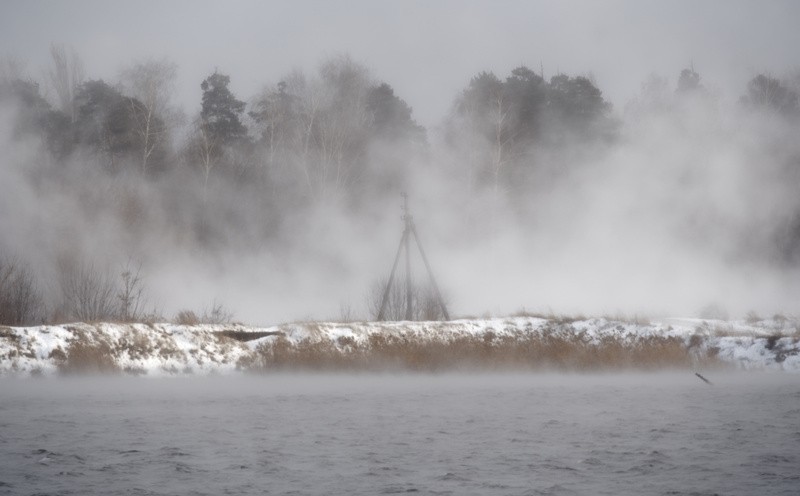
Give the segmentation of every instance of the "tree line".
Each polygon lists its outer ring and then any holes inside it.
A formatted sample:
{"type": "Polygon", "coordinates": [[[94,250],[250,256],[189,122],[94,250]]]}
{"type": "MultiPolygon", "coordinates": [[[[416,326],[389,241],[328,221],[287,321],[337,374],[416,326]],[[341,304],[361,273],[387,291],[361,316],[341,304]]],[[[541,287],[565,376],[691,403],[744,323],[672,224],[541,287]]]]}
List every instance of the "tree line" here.
{"type": "MultiPolygon", "coordinates": [[[[0,107],[6,111],[8,146],[24,146],[35,153],[19,162],[3,160],[4,175],[12,169],[34,190],[46,195],[55,190],[74,199],[79,214],[91,219],[111,217],[133,252],[148,250],[143,245],[156,236],[182,248],[255,250],[279,242],[299,212],[334,203],[353,213],[368,211],[373,201],[408,188],[420,171],[435,171],[466,192],[488,192],[512,205],[523,205],[530,188],[548,184],[550,176],[564,173],[625,140],[623,127],[643,115],[689,105],[714,105],[715,96],[692,66],[681,71],[674,88],[663,78],[653,77],[643,84],[642,93],[623,110],[615,112],[592,76],[557,74],[549,76],[521,65],[502,78],[489,71],[474,75],[454,98],[440,128],[429,130],[414,121],[413,111],[389,83],[376,78],[368,68],[344,54],[324,60],[314,72],[293,71],[245,101],[230,89],[232,76],[216,70],[197,83],[202,92],[197,113],[187,116],[174,103],[178,66],[165,58],[132,62],[114,82],[86,77],[79,55],[63,46],[53,45],[49,68],[39,81],[26,75],[20,62],[4,59],[0,73],[0,107]]],[[[796,126],[800,117],[800,77],[784,80],[762,73],[748,81],[736,106],[796,126]]],[[[18,324],[53,318],[26,304],[38,290],[27,260],[6,257],[0,267],[0,323],[18,324]]],[[[74,300],[81,286],[75,281],[95,279],[78,248],[82,232],[66,233],[62,252],[52,253],[61,282],[52,291],[61,319],[84,318],[74,300]]],[[[125,316],[123,287],[100,283],[115,309],[98,313],[125,316]]],[[[800,244],[800,220],[788,229],[784,241],[794,254],[800,244]]],[[[800,168],[796,156],[788,156],[787,165],[800,168]]],[[[0,243],[0,256],[10,250],[0,243]]]]}
{"type": "MultiPolygon", "coordinates": [[[[43,96],[41,83],[24,75],[7,60],[0,82],[0,101],[18,109],[13,128],[14,137],[32,136],[40,139],[53,161],[62,162],[75,157],[94,160],[99,168],[111,174],[136,171],[149,179],[179,167],[194,169],[200,176],[205,197],[210,179],[219,176],[258,182],[274,194],[289,192],[308,201],[353,194],[368,195],[378,188],[403,182],[408,162],[424,160],[430,150],[428,131],[414,120],[411,107],[395,93],[390,84],[374,79],[369,69],[344,55],[325,60],[313,75],[294,70],[246,103],[230,91],[230,76],[216,70],[199,84],[202,94],[199,112],[188,121],[173,103],[178,66],[166,59],[136,62],[121,72],[117,83],[84,77],[79,55],[55,44],[45,81],[48,99],[43,96]]],[[[452,111],[443,119],[443,143],[469,158],[464,166],[472,175],[472,185],[498,187],[504,175],[517,182],[519,169],[535,169],[539,151],[612,142],[619,137],[619,117],[591,77],[557,74],[549,78],[522,65],[502,79],[491,72],[479,72],[453,100],[452,111]]],[[[748,82],[739,104],[796,119],[798,112],[798,80],[787,82],[761,73],[748,82]]],[[[679,96],[708,94],[694,68],[682,70],[674,93],[679,96]]]]}

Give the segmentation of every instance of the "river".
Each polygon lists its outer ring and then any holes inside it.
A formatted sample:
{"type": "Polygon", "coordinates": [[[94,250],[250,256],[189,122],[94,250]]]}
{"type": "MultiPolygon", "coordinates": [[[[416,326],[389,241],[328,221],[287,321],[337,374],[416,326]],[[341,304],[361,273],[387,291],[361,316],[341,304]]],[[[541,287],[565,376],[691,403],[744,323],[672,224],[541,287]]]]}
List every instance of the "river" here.
{"type": "Polygon", "coordinates": [[[382,375],[282,375],[179,378],[61,378],[0,380],[0,494],[95,495],[367,495],[404,493],[454,495],[597,495],[652,494],[675,495],[796,495],[800,493],[800,376],[786,373],[706,373],[714,385],[707,385],[689,372],[675,373],[572,375],[544,374],[382,375]]]}

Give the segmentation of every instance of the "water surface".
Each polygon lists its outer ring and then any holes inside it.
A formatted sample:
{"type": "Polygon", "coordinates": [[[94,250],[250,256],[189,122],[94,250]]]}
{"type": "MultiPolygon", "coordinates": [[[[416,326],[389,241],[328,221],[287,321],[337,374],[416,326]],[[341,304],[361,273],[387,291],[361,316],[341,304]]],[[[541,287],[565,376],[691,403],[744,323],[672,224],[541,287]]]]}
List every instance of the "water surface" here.
{"type": "Polygon", "coordinates": [[[375,376],[271,375],[262,377],[59,379],[0,380],[0,494],[105,495],[232,494],[363,495],[407,493],[455,495],[620,494],[708,495],[799,494],[800,483],[800,377],[788,374],[708,374],[714,385],[708,386],[689,373],[632,375],[381,375],[375,376]]]}

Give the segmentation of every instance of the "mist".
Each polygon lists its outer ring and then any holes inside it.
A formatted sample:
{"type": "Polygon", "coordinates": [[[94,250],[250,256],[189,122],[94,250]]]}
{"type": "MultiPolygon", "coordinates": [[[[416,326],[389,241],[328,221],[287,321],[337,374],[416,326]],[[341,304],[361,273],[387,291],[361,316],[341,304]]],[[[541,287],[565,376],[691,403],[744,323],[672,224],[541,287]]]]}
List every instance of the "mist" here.
{"type": "MultiPolygon", "coordinates": [[[[71,318],[64,304],[64,274],[86,266],[115,282],[131,261],[140,269],[146,314],[169,320],[186,308],[200,313],[221,302],[236,321],[264,324],[301,320],[370,319],[376,283],[387,278],[403,230],[401,193],[406,191],[420,238],[453,317],[505,315],[520,311],[598,315],[741,317],[748,313],[797,315],[800,286],[800,151],[797,97],[800,75],[789,41],[797,35],[785,20],[797,7],[780,1],[763,8],[746,2],[707,4],[685,38],[670,45],[691,13],[687,3],[666,12],[663,6],[621,2],[618,9],[650,25],[666,13],[666,26],[651,33],[608,16],[593,21],[591,4],[524,6],[512,3],[507,14],[494,12],[482,23],[488,3],[413,5],[430,20],[419,24],[423,41],[410,42],[407,34],[373,44],[365,24],[411,27],[405,13],[391,25],[393,6],[352,8],[354,20],[334,16],[319,35],[321,4],[309,3],[287,16],[312,19],[290,34],[297,50],[262,49],[278,62],[264,64],[252,57],[255,43],[233,37],[210,50],[152,46],[123,31],[114,41],[111,53],[75,30],[59,28],[60,39],[9,33],[2,81],[7,90],[0,99],[0,254],[30,268],[42,297],[41,320],[71,318]],[[147,170],[132,130],[109,145],[108,133],[90,134],[99,117],[90,103],[113,93],[125,110],[146,101],[125,78],[124,69],[164,57],[178,67],[159,118],[165,130],[147,170]],[[46,77],[51,42],[85,60],[83,82],[103,80],[107,85],[72,103],[78,116],[67,125],[57,89],[46,77]],[[222,87],[244,106],[236,115],[245,130],[212,150],[201,146],[214,119],[203,113],[201,83],[216,73],[230,78],[222,87]],[[525,19],[561,19],[589,50],[561,45],[544,55],[502,31],[507,24],[515,34],[523,27],[513,13],[525,19]],[[542,102],[528,118],[513,104],[512,69],[527,66],[524,82],[540,93],[524,93],[521,102],[542,102]],[[708,40],[753,18],[754,31],[747,49],[708,40]],[[759,75],[786,94],[783,106],[756,99],[751,85],[759,75]],[[30,82],[41,99],[23,100],[13,81],[30,82]],[[446,19],[444,31],[431,32],[430,19],[446,19]],[[630,48],[637,44],[654,49],[652,58],[630,48]],[[136,48],[127,53],[121,46],[128,35],[136,48]],[[475,52],[471,39],[492,40],[475,52]],[[690,91],[680,85],[697,75],[690,91]],[[352,39],[337,34],[353,27],[352,39]],[[604,49],[620,57],[595,56],[604,49]],[[708,21],[712,9],[723,21],[708,21]],[[768,30],[774,45],[762,43],[768,30]]],[[[2,8],[33,26],[53,21],[13,1],[2,8]]],[[[140,20],[150,27],[174,19],[173,4],[159,20],[140,20]]],[[[416,257],[413,280],[423,285],[427,275],[416,257]]],[[[557,33],[545,29],[538,41],[553,40],[557,33]]],[[[217,9],[205,4],[198,8],[210,18],[217,9]]],[[[239,13],[257,7],[239,2],[239,13]]],[[[99,27],[95,36],[112,36],[99,27]]]]}

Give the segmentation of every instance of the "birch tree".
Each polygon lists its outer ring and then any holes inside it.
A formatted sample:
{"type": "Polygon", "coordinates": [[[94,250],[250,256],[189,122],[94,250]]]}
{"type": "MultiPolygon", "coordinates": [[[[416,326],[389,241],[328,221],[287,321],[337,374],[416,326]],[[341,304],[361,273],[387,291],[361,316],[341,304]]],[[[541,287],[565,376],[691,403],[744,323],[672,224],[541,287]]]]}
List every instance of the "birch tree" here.
{"type": "Polygon", "coordinates": [[[275,88],[268,88],[255,103],[254,110],[250,114],[261,129],[260,144],[267,157],[263,162],[282,173],[291,171],[298,186],[305,190],[308,197],[320,201],[352,188],[362,178],[371,116],[366,103],[373,83],[367,69],[346,56],[338,56],[325,61],[314,76],[309,77],[298,71],[291,73],[275,88]]]}
{"type": "Polygon", "coordinates": [[[176,64],[165,59],[157,60],[150,59],[145,61],[135,63],[130,67],[122,72],[122,76],[127,92],[141,104],[136,105],[132,99],[130,109],[139,143],[141,147],[140,154],[140,166],[142,174],[147,174],[155,153],[164,147],[168,138],[169,127],[166,121],[175,119],[175,112],[171,109],[170,102],[175,89],[177,70],[176,64]]]}
{"type": "Polygon", "coordinates": [[[78,90],[84,80],[85,75],[82,61],[73,48],[68,49],[65,45],[52,44],[50,48],[51,60],[51,67],[47,70],[46,77],[49,86],[54,90],[57,100],[57,106],[70,118],[70,122],[74,124],[77,120],[77,111],[75,100],[78,90]]]}
{"type": "Polygon", "coordinates": [[[203,175],[203,203],[205,204],[207,197],[207,192],[210,175],[216,164],[220,152],[221,144],[216,137],[211,131],[206,120],[199,117],[195,120],[194,127],[194,137],[191,144],[193,155],[199,160],[199,164],[203,175]]]}

